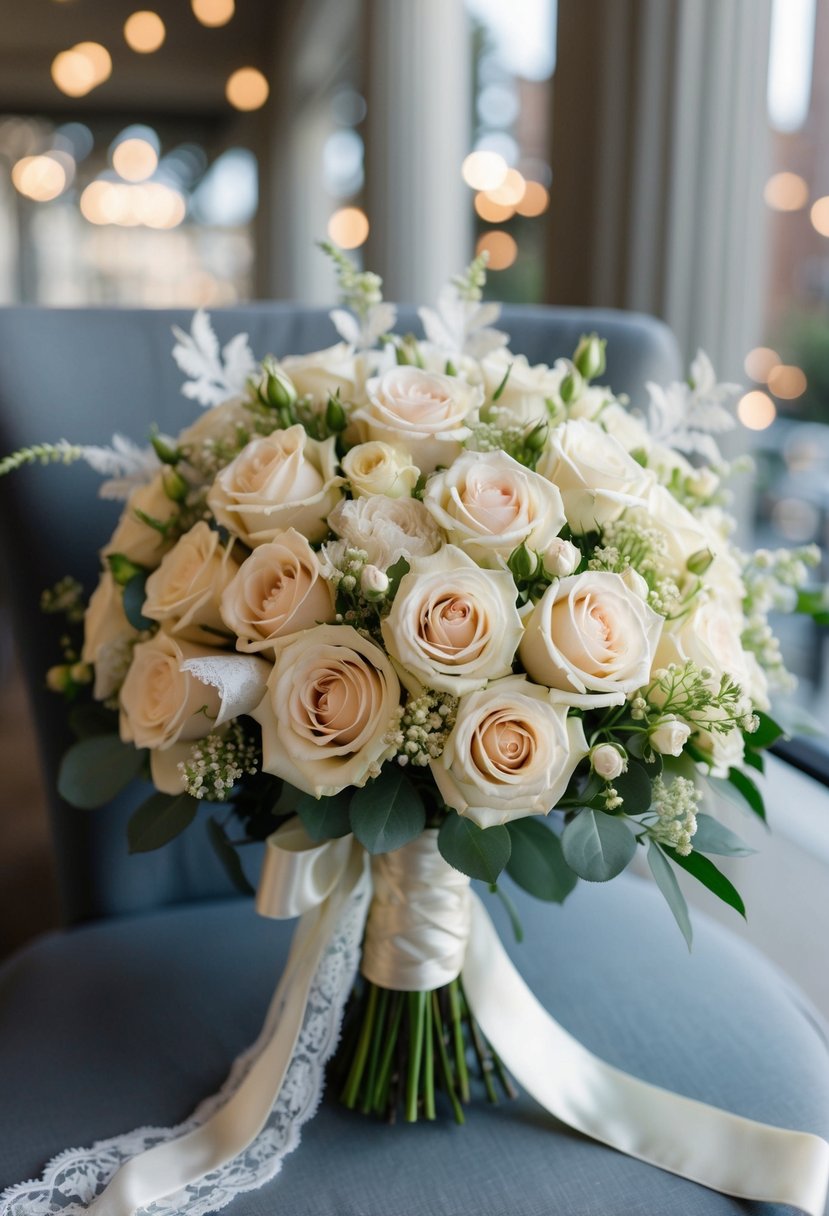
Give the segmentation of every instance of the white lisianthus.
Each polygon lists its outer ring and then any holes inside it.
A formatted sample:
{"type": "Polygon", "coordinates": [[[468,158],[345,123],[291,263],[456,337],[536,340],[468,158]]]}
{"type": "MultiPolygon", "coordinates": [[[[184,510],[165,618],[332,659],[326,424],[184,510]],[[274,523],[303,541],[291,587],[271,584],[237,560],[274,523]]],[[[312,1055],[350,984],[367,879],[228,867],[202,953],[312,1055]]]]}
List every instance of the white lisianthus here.
{"type": "Polygon", "coordinates": [[[484,686],[487,682],[508,675],[523,629],[515,603],[516,589],[510,572],[481,569],[458,548],[448,545],[430,557],[413,559],[410,572],[402,578],[389,615],[382,621],[382,636],[389,654],[396,661],[401,679],[412,692],[422,686],[459,696],[484,686]]]}
{"type": "Polygon", "coordinates": [[[525,425],[549,418],[547,400],[556,398],[562,380],[568,368],[562,360],[552,369],[543,364],[531,365],[524,355],[514,355],[505,347],[494,352],[482,361],[481,367],[483,372],[487,400],[492,401],[493,395],[501,388],[497,401],[493,402],[491,407],[501,425],[525,425]]]}
{"type": "Polygon", "coordinates": [[[582,707],[622,704],[628,696],[647,683],[664,620],[645,603],[646,587],[641,579],[627,579],[615,573],[588,571],[551,584],[525,622],[525,632],[518,653],[531,679],[561,691],[568,703],[582,707]]]}
{"type": "Polygon", "coordinates": [[[180,669],[187,659],[218,655],[222,652],[178,640],[161,630],[152,638],[135,646],[133,659],[120,693],[120,734],[123,741],[134,743],[136,747],[164,750],[176,743],[199,739],[210,733],[220,710],[221,698],[217,689],[203,683],[191,673],[180,669]]]}
{"type": "Polygon", "coordinates": [[[662,718],[658,722],[648,734],[648,740],[654,751],[662,755],[680,756],[691,733],[691,726],[670,714],[662,718]]]}
{"type": "Polygon", "coordinates": [[[167,539],[161,531],[139,518],[138,512],[161,524],[166,524],[177,511],[177,504],[170,499],[164,489],[162,470],[147,484],[137,487],[130,495],[115,531],[103,550],[103,554],[121,554],[137,565],[154,568],[174,542],[167,539]]]}
{"type": "Polygon", "coordinates": [[[448,805],[485,828],[535,814],[547,815],[562,796],[576,767],[588,750],[580,718],[567,716],[566,706],[551,704],[547,690],[531,683],[522,676],[510,676],[461,698],[455,723],[441,756],[429,764],[440,793],[448,805]]]}
{"type": "Polygon", "coordinates": [[[348,451],[342,461],[342,466],[355,498],[381,494],[393,498],[410,496],[421,473],[412,462],[408,454],[390,444],[379,441],[371,441],[354,446],[348,451]]]}
{"type": "Polygon", "coordinates": [[[323,539],[327,532],[326,518],[341,497],[342,478],[338,476],[334,436],[321,442],[310,438],[301,425],[295,425],[250,442],[232,462],[219,472],[208,494],[207,502],[217,521],[252,547],[267,543],[289,528],[295,528],[313,542],[323,539]]]}
{"type": "Polygon", "coordinates": [[[569,421],[551,431],[546,449],[542,452],[537,465],[537,472],[556,485],[561,493],[568,524],[578,534],[593,531],[614,520],[628,507],[642,503],[654,479],[653,474],[642,468],[616,439],[596,423],[581,419],[569,421]]]}
{"type": "Polygon", "coordinates": [[[443,535],[429,512],[420,501],[410,498],[393,498],[377,495],[371,497],[340,501],[328,518],[329,527],[345,541],[347,545],[367,552],[367,562],[385,570],[401,557],[410,558],[435,553],[444,542],[443,535]]]}
{"type": "Polygon", "coordinates": [[[147,580],[142,612],[146,617],[164,624],[168,630],[186,640],[218,645],[221,639],[215,639],[211,634],[227,632],[219,608],[224,589],[233,578],[239,566],[231,555],[233,543],[222,546],[219,533],[202,520],[180,538],[147,580]]]}
{"type": "Polygon", "coordinates": [[[253,653],[271,648],[276,638],[303,630],[333,619],[334,612],[332,592],[322,573],[318,558],[304,537],[292,529],[277,534],[271,542],[258,546],[239,568],[222,595],[220,609],[224,625],[236,635],[236,648],[240,651],[253,653]]]}
{"type": "Polygon", "coordinates": [[[711,686],[718,686],[723,675],[727,674],[747,692],[751,683],[748,664],[741,640],[741,619],[730,604],[715,598],[699,599],[692,611],[677,619],[666,622],[654,658],[655,668],[664,668],[674,663],[680,666],[691,659],[699,668],[708,668],[712,673],[711,686]]]}
{"type": "Polygon", "coordinates": [[[338,343],[331,347],[307,355],[287,356],[279,361],[279,366],[289,377],[300,397],[309,397],[317,405],[326,406],[329,396],[338,396],[343,403],[353,402],[362,392],[362,362],[347,343],[338,343]]]}
{"type": "Polygon", "coordinates": [[[620,748],[612,744],[604,743],[596,746],[590,750],[590,760],[591,766],[596,775],[606,781],[613,781],[627,771],[628,765],[627,758],[620,748]]]}
{"type": "Polygon", "coordinates": [[[84,618],[84,636],[82,660],[94,667],[95,675],[93,694],[96,700],[106,700],[116,692],[127,669],[132,644],[139,634],[129,623],[123,608],[123,594],[109,570],[105,570],[90,598],[84,618]]]}
{"type": "Polygon", "coordinates": [[[565,523],[565,514],[559,490],[542,477],[526,468],[504,452],[466,452],[447,469],[430,477],[422,501],[436,521],[449,535],[451,541],[480,563],[494,565],[501,563],[522,543],[532,550],[541,551],[558,535],[565,523]]]}
{"type": "Polygon", "coordinates": [[[581,561],[581,551],[570,541],[555,537],[546,547],[541,555],[543,567],[549,575],[559,578],[567,577],[573,573],[581,561]]]}
{"type": "Polygon", "coordinates": [[[461,379],[408,366],[400,366],[369,380],[367,385],[368,403],[352,416],[361,426],[367,439],[382,441],[405,449],[421,472],[430,473],[439,465],[448,465],[460,455],[462,442],[470,434],[467,419],[482,403],[483,391],[461,379]]]}
{"type": "Polygon", "coordinates": [[[252,715],[262,726],[263,770],[316,797],[330,796],[349,786],[362,787],[394,749],[389,739],[397,719],[401,688],[391,663],[382,650],[349,626],[327,624],[276,640],[274,647],[275,662],[265,696],[252,715]]]}

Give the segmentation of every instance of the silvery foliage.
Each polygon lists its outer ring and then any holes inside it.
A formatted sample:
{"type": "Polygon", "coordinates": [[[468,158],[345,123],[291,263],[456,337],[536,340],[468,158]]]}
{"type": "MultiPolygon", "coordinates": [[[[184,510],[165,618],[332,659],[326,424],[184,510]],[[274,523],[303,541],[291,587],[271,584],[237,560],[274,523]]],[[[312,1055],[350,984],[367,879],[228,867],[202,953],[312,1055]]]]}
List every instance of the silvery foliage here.
{"type": "Polygon", "coordinates": [[[719,464],[722,459],[718,444],[712,436],[733,429],[736,424],[732,413],[727,407],[741,390],[741,386],[733,383],[718,383],[710,358],[700,349],[691,365],[689,382],[674,382],[664,387],[648,381],[647,387],[650,397],[648,423],[652,438],[686,453],[696,453],[710,464],[719,464]]]}
{"type": "Polygon", "coordinates": [[[134,489],[151,481],[160,467],[160,462],[152,446],[142,447],[124,435],[115,432],[110,446],[85,445],[81,450],[81,458],[97,472],[107,478],[99,488],[99,496],[104,499],[126,501],[134,489]]]}
{"type": "Polygon", "coordinates": [[[255,374],[259,366],[252,353],[246,333],[237,334],[221,349],[208,314],[200,309],[194,315],[189,334],[178,327],[172,327],[177,341],[172,353],[178,366],[189,378],[183,385],[181,391],[186,397],[196,400],[204,407],[216,406],[231,398],[245,394],[249,378],[255,374]]]}

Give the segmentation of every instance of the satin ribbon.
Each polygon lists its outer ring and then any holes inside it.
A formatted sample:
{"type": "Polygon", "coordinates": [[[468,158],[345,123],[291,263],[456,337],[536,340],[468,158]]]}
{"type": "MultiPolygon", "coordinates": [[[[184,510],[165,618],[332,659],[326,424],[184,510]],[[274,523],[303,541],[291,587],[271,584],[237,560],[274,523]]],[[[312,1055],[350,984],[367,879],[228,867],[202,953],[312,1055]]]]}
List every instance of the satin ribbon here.
{"type": "MultiPolygon", "coordinates": [[[[630,1076],[598,1059],[562,1028],[539,1003],[513,966],[482,903],[455,877],[451,893],[435,896],[434,882],[448,877],[437,862],[436,833],[426,833],[408,848],[374,861],[372,871],[380,897],[371,912],[366,945],[369,972],[407,990],[426,990],[435,974],[428,943],[439,945],[441,984],[461,973],[469,1005],[482,1030],[518,1083],[558,1120],[604,1144],[667,1171],[734,1197],[792,1205],[811,1216],[823,1216],[829,1187],[829,1144],[818,1136],[764,1125],[680,1096],[630,1076]],[[407,938],[406,909],[410,912],[411,936],[407,938]],[[469,929],[465,950],[457,948],[469,929]],[[395,949],[402,957],[389,962],[395,949]]],[[[256,907],[264,916],[301,916],[284,973],[271,1005],[263,1033],[265,1046],[236,1092],[209,1120],[184,1137],[157,1146],[124,1164],[89,1210],[96,1216],[127,1216],[199,1179],[243,1150],[259,1134],[285,1077],[300,1030],[313,977],[347,901],[367,882],[365,855],[350,836],[315,847],[297,822],[290,822],[269,838],[256,907]]]]}

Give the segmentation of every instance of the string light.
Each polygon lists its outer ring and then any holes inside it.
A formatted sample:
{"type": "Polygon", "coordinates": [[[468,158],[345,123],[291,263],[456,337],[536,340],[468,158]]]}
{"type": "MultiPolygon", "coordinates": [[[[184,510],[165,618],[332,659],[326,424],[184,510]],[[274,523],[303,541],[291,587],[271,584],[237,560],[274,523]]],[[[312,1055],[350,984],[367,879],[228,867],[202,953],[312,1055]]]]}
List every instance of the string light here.
{"type": "Polygon", "coordinates": [[[253,111],[262,107],[268,99],[269,93],[269,85],[263,73],[254,67],[243,67],[232,73],[226,84],[226,96],[231,105],[241,111],[253,111]]]}
{"type": "Polygon", "coordinates": [[[344,249],[352,249],[357,248],[364,244],[369,234],[370,226],[367,216],[361,209],[353,207],[346,207],[333,212],[328,222],[327,231],[332,242],[344,249]]]}
{"type": "Polygon", "coordinates": [[[752,390],[744,395],[738,403],[737,410],[738,417],[745,427],[752,430],[765,430],[774,422],[777,412],[774,403],[766,393],[760,390],[752,390]]]}
{"type": "Polygon", "coordinates": [[[192,10],[197,20],[203,25],[210,28],[220,27],[228,23],[235,14],[235,5],[234,0],[191,0],[192,10]]]}
{"type": "Polygon", "coordinates": [[[147,10],[141,10],[132,14],[125,23],[123,32],[125,40],[130,48],[137,53],[144,54],[152,53],[158,50],[164,42],[166,37],[166,29],[163,21],[157,13],[147,10]]]}
{"type": "Polygon", "coordinates": [[[522,174],[516,169],[508,169],[501,184],[497,187],[487,191],[488,196],[491,201],[505,206],[517,207],[523,200],[526,190],[526,183],[522,174]]]}
{"type": "Polygon", "coordinates": [[[530,218],[540,216],[548,209],[550,198],[548,190],[541,183],[534,181],[526,181],[524,196],[517,205],[516,210],[519,215],[530,218]]]}

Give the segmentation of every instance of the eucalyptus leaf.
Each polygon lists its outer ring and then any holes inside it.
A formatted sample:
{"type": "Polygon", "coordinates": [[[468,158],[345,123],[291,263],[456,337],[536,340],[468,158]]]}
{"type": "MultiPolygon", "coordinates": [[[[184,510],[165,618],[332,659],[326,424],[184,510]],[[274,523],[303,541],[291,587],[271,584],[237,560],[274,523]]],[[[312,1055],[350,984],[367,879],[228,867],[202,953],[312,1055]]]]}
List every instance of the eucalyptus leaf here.
{"type": "Polygon", "coordinates": [[[635,837],[623,819],[586,808],[578,813],[565,828],[561,840],[564,857],[571,869],[580,877],[588,881],[597,882],[608,881],[623,871],[634,856],[636,845],[635,837]]]}
{"type": "Polygon", "coordinates": [[[138,775],[147,753],[121,741],[117,734],[98,734],[82,739],[70,747],[62,758],[58,774],[58,790],[62,798],[73,806],[84,809],[94,809],[107,803],[138,775]]]}
{"type": "Polygon", "coordinates": [[[577,883],[578,877],[566,863],[559,837],[537,817],[528,817],[514,821],[507,826],[511,841],[511,853],[506,869],[511,878],[521,887],[536,898],[561,904],[577,883]]]}
{"type": "Polygon", "coordinates": [[[130,625],[135,629],[141,631],[149,629],[155,626],[156,622],[144,616],[142,611],[146,596],[145,588],[148,575],[148,571],[142,571],[131,578],[123,588],[123,604],[124,612],[130,625]]]}
{"type": "Polygon", "coordinates": [[[130,853],[149,852],[164,846],[185,830],[195,818],[200,802],[188,794],[170,795],[156,792],[134,812],[127,823],[127,838],[130,853]]]}
{"type": "Polygon", "coordinates": [[[316,842],[346,836],[351,830],[349,807],[352,797],[352,790],[348,788],[336,795],[317,799],[310,795],[302,794],[295,808],[310,838],[316,842]]]}
{"type": "Polygon", "coordinates": [[[509,860],[511,848],[510,834],[505,826],[497,825],[483,830],[470,819],[451,811],[443,822],[438,835],[438,847],[441,854],[451,866],[470,877],[494,884],[509,860]]]}
{"type": "Polygon", "coordinates": [[[223,826],[215,817],[210,817],[207,824],[208,836],[216,854],[235,889],[241,893],[250,895],[254,894],[254,889],[244,873],[238,852],[230,842],[223,826]]]}
{"type": "Polygon", "coordinates": [[[684,857],[668,846],[664,846],[665,853],[679,866],[694,876],[715,895],[737,911],[745,918],[746,914],[745,906],[741,897],[729,879],[706,857],[700,853],[694,852],[684,857]]]}
{"type": "Polygon", "coordinates": [[[753,854],[757,851],[745,843],[742,839],[712,816],[704,813],[697,813],[697,830],[692,840],[694,850],[705,854],[712,853],[716,855],[743,857],[753,854]]]}
{"type": "MultiPolygon", "coordinates": [[[[623,800],[623,808],[625,813],[631,815],[643,814],[649,810],[652,800],[652,779],[642,764],[631,758],[628,762],[628,770],[612,781],[612,785],[623,800]]],[[[658,771],[656,768],[653,775],[657,775],[658,771]]]]}
{"type": "Polygon", "coordinates": [[[746,743],[752,748],[756,750],[767,748],[785,735],[784,727],[766,713],[760,711],[756,714],[758,721],[758,729],[752,733],[745,732],[746,743]]]}
{"type": "Polygon", "coordinates": [[[666,901],[681,931],[690,951],[692,945],[693,933],[688,907],[670,863],[654,840],[650,840],[647,856],[648,864],[655,881],[666,901]]]}
{"type": "Polygon", "coordinates": [[[372,855],[396,850],[420,834],[425,826],[425,807],[419,794],[398,765],[387,765],[379,775],[353,794],[350,805],[350,824],[356,838],[372,855]]]}

